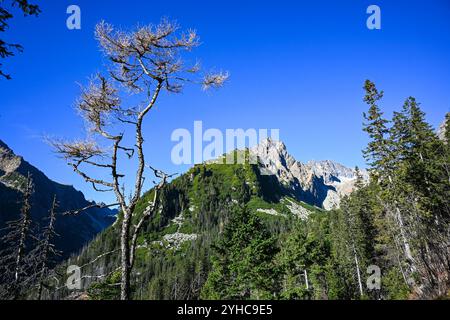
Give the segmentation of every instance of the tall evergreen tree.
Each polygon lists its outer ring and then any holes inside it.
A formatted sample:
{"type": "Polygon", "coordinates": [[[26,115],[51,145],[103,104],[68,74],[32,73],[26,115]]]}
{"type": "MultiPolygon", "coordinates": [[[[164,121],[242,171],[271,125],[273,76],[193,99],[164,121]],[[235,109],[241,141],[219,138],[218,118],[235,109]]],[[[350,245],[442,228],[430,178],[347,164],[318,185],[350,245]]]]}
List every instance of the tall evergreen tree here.
{"type": "Polygon", "coordinates": [[[342,282],[342,293],[343,297],[350,299],[365,297],[367,294],[363,277],[368,266],[374,257],[374,228],[372,220],[370,203],[368,201],[366,192],[363,188],[354,192],[351,196],[344,199],[341,204],[341,208],[335,211],[333,215],[331,230],[332,234],[332,248],[333,258],[339,270],[340,276],[344,278],[342,282]]]}
{"type": "Polygon", "coordinates": [[[409,97],[406,101],[402,111],[405,125],[404,134],[400,137],[397,150],[403,156],[398,160],[400,169],[397,174],[399,178],[401,189],[397,193],[397,197],[404,202],[404,206],[410,217],[410,232],[413,238],[413,244],[420,267],[419,272],[422,285],[426,285],[424,289],[436,287],[442,275],[447,274],[450,267],[448,253],[449,210],[448,199],[450,195],[450,188],[447,171],[442,164],[446,162],[445,143],[438,138],[433,129],[425,120],[425,115],[415,98],[409,97]]]}
{"type": "MultiPolygon", "coordinates": [[[[403,270],[402,264],[405,258],[408,263],[408,268],[412,273],[416,269],[408,232],[408,227],[405,222],[395,191],[397,184],[395,173],[398,163],[398,154],[392,151],[395,147],[391,130],[386,125],[390,122],[383,118],[383,114],[377,102],[383,97],[383,92],[379,92],[373,82],[366,80],[364,88],[366,92],[364,100],[369,106],[368,113],[363,115],[366,121],[363,130],[368,133],[370,140],[367,147],[364,151],[364,155],[370,167],[371,179],[371,183],[375,183],[375,189],[379,188],[374,195],[378,203],[379,209],[375,211],[377,214],[374,220],[379,232],[380,248],[387,254],[398,258],[399,269],[403,270]]],[[[403,125],[403,120],[400,114],[396,114],[396,120],[403,125]]],[[[405,128],[399,127],[400,135],[405,128]]]]}
{"type": "Polygon", "coordinates": [[[212,270],[202,291],[201,296],[206,299],[271,299],[277,291],[278,272],[274,259],[277,252],[275,238],[271,236],[262,222],[256,214],[250,212],[247,208],[236,206],[233,211],[229,221],[225,227],[220,241],[214,247],[214,254],[212,258],[212,270]]]}
{"type": "Polygon", "coordinates": [[[282,243],[282,247],[278,256],[278,260],[283,273],[282,277],[281,298],[286,299],[325,299],[329,297],[328,288],[329,286],[327,268],[329,263],[330,251],[330,243],[328,235],[328,218],[322,215],[313,215],[309,216],[307,221],[297,221],[293,229],[282,243]]]}
{"type": "Polygon", "coordinates": [[[366,80],[364,87],[366,93],[363,100],[368,104],[369,108],[367,113],[363,113],[365,121],[363,130],[368,133],[370,140],[366,148],[363,152],[365,158],[371,169],[372,178],[379,177],[383,174],[389,174],[390,170],[389,161],[389,149],[388,142],[386,138],[388,131],[387,125],[389,121],[383,118],[383,114],[378,104],[384,95],[383,91],[378,91],[374,83],[369,80],[366,80]]]}

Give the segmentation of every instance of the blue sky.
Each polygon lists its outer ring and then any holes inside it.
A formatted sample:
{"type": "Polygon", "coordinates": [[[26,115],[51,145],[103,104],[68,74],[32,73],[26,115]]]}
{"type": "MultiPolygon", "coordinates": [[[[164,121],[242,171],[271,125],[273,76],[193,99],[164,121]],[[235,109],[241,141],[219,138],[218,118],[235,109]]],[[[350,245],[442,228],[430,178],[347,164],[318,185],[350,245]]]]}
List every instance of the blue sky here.
{"type": "Polygon", "coordinates": [[[331,159],[349,166],[365,166],[361,153],[367,140],[361,128],[364,109],[362,84],[368,78],[376,82],[379,88],[385,90],[383,108],[388,116],[401,106],[406,96],[413,95],[420,101],[430,123],[437,127],[450,107],[450,3],[446,0],[422,1],[352,1],[270,1],[148,1],[66,0],[41,2],[42,14],[37,18],[16,17],[11,23],[11,29],[1,36],[10,41],[18,41],[26,48],[24,53],[4,61],[4,68],[14,76],[12,81],[0,80],[0,138],[21,155],[56,181],[73,185],[91,199],[109,201],[112,197],[105,194],[96,194],[60,159],[56,157],[42,139],[44,135],[75,138],[85,137],[83,124],[74,111],[74,102],[79,94],[79,83],[85,84],[90,75],[104,69],[105,61],[93,37],[93,27],[102,19],[127,29],[139,24],[156,23],[164,16],[174,19],[184,28],[196,28],[203,44],[193,52],[206,67],[230,71],[230,81],[222,90],[205,93],[195,87],[188,87],[182,95],[163,96],[146,123],[147,159],[155,166],[170,172],[186,171],[186,167],[176,167],[171,162],[170,153],[174,143],[169,139],[173,130],[179,128],[193,129],[194,120],[202,120],[205,128],[279,128],[281,138],[295,157],[301,161],[331,159]],[[82,29],[73,31],[66,29],[66,7],[72,4],[80,5],[82,15],[82,29]],[[381,7],[382,30],[366,29],[366,8],[373,3],[381,7]]]}

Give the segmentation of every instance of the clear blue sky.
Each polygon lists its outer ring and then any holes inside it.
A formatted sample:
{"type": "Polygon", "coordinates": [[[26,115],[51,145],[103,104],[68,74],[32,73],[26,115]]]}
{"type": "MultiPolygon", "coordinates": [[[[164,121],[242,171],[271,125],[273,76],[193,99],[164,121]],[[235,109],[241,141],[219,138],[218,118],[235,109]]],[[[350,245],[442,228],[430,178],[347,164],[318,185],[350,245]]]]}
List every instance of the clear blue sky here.
{"type": "Polygon", "coordinates": [[[152,164],[169,172],[186,170],[171,165],[170,152],[174,144],[169,138],[175,128],[192,128],[194,120],[202,120],[206,128],[279,128],[281,137],[292,154],[301,161],[331,159],[349,166],[365,166],[360,152],[367,140],[361,129],[362,116],[365,106],[362,102],[362,84],[368,77],[386,92],[383,107],[389,117],[410,94],[420,100],[430,123],[437,127],[450,107],[450,4],[449,0],[413,1],[400,0],[390,1],[373,0],[317,1],[168,1],[42,0],[42,15],[37,18],[18,17],[11,21],[11,29],[1,36],[11,41],[18,41],[26,48],[24,53],[4,61],[4,68],[14,76],[12,81],[0,80],[0,138],[21,155],[56,181],[73,185],[84,192],[88,198],[106,201],[112,199],[106,194],[96,194],[59,159],[42,140],[44,134],[65,137],[84,137],[83,125],[72,107],[79,93],[78,83],[85,83],[90,75],[102,69],[105,62],[93,37],[93,27],[102,19],[126,29],[137,24],[156,23],[164,16],[177,20],[182,27],[197,29],[203,45],[194,52],[205,66],[229,71],[232,79],[223,90],[206,93],[190,87],[181,95],[163,97],[144,128],[148,146],[147,157],[152,164]],[[66,28],[66,7],[71,4],[80,5],[82,13],[82,31],[71,31],[66,28]],[[371,4],[380,5],[382,12],[382,30],[369,31],[366,27],[366,8],[371,4]]]}

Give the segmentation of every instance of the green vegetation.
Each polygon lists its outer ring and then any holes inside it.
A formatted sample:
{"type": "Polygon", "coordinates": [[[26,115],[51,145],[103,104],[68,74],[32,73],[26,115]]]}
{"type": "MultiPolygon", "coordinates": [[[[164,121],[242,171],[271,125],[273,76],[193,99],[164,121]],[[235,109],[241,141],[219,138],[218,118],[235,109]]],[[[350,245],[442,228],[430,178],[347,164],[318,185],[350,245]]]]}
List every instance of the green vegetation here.
{"type": "MultiPolygon", "coordinates": [[[[449,206],[450,191],[448,168],[450,152],[448,129],[444,141],[440,140],[424,119],[424,115],[414,98],[408,98],[400,112],[394,114],[392,122],[385,120],[378,104],[383,95],[369,80],[365,85],[368,110],[364,130],[369,134],[370,140],[364,154],[369,164],[370,182],[365,181],[359,173],[354,192],[342,200],[340,209],[328,212],[295,200],[283,188],[269,177],[260,175],[255,165],[224,165],[213,163],[198,165],[166,186],[162,192],[162,209],[151,219],[139,238],[136,266],[133,275],[133,299],[375,299],[444,298],[448,295],[450,268],[448,254],[449,206]],[[380,288],[368,286],[370,275],[369,268],[375,266],[381,271],[380,288]],[[307,217],[301,218],[292,212],[292,203],[308,211],[307,217]],[[166,236],[181,237],[177,247],[166,236]]],[[[79,255],[67,263],[80,265],[88,264],[82,272],[94,275],[98,270],[113,272],[101,282],[89,286],[88,294],[91,299],[111,299],[117,297],[118,240],[118,228],[114,226],[102,234],[79,255]],[[103,253],[117,250],[92,265],[88,263],[103,253]]],[[[134,218],[139,218],[152,196],[150,190],[141,200],[134,218]]]]}
{"type": "Polygon", "coordinates": [[[270,299],[277,293],[277,270],[274,257],[277,252],[276,241],[275,237],[271,236],[267,229],[256,215],[251,213],[247,208],[235,207],[220,239],[213,247],[212,266],[212,271],[209,275],[205,285],[202,290],[201,297],[205,299],[270,299]]]}

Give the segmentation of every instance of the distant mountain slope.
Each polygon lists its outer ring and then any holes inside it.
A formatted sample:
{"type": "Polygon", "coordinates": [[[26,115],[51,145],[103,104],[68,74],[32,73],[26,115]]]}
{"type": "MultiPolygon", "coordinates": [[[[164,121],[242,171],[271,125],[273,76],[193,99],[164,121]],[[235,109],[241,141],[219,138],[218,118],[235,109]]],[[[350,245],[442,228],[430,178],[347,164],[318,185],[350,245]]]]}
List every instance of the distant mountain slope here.
{"type": "MultiPolygon", "coordinates": [[[[209,257],[213,244],[228,220],[231,208],[239,204],[246,204],[250,210],[262,218],[268,225],[273,234],[279,234],[289,229],[297,219],[307,219],[310,214],[323,214],[322,210],[298,201],[286,194],[283,188],[273,176],[263,176],[256,165],[225,165],[208,163],[196,166],[167,185],[162,192],[162,207],[144,229],[138,240],[137,258],[133,278],[136,282],[134,297],[138,299],[196,299],[210,270],[209,257]],[[176,287],[183,288],[177,292],[176,287]]],[[[103,232],[85,248],[79,256],[71,258],[60,266],[62,274],[67,265],[83,266],[81,272],[86,277],[81,285],[87,290],[98,275],[109,274],[115,278],[120,254],[120,224],[117,223],[103,232]]],[[[142,198],[137,207],[134,218],[136,223],[153,197],[153,191],[149,190],[142,198]]],[[[54,299],[64,298],[74,293],[61,290],[49,296],[54,299]]],[[[90,288],[91,294],[96,289],[90,288]]]]}
{"type": "MultiPolygon", "coordinates": [[[[283,190],[283,195],[288,195],[307,204],[328,210],[339,207],[341,199],[353,191],[357,176],[355,168],[349,168],[339,163],[330,160],[318,161],[310,161],[305,164],[298,161],[288,152],[284,143],[280,141],[275,141],[269,138],[247,151],[256,160],[258,168],[262,176],[270,176],[278,182],[283,190]]],[[[224,163],[226,156],[222,156],[217,159],[208,161],[207,163],[224,163]]],[[[368,181],[368,173],[364,170],[359,170],[364,181],[368,181]]]]}
{"type": "MultiPolygon", "coordinates": [[[[32,199],[32,218],[39,228],[45,221],[52,202],[53,196],[56,195],[59,205],[58,212],[64,212],[85,207],[92,203],[88,202],[82,193],[70,186],[60,184],[49,179],[42,172],[14,153],[5,143],[0,140],[0,230],[4,228],[8,221],[16,220],[20,211],[23,187],[29,172],[32,176],[35,192],[32,199]]],[[[58,216],[56,223],[56,232],[60,235],[55,240],[57,248],[63,252],[63,257],[66,257],[80,249],[96,235],[115,221],[115,210],[94,208],[74,217],[58,216]]]]}

